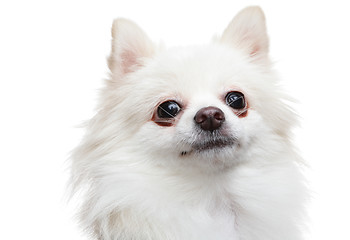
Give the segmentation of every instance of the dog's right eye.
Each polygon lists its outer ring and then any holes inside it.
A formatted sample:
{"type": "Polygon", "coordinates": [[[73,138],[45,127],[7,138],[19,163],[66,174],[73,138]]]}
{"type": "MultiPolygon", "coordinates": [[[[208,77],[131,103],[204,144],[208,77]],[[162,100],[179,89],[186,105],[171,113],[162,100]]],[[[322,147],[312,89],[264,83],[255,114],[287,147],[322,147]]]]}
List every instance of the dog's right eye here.
{"type": "Polygon", "coordinates": [[[177,103],[174,101],[167,101],[159,105],[157,110],[157,114],[159,118],[173,118],[180,112],[181,108],[178,103],[177,103]]]}

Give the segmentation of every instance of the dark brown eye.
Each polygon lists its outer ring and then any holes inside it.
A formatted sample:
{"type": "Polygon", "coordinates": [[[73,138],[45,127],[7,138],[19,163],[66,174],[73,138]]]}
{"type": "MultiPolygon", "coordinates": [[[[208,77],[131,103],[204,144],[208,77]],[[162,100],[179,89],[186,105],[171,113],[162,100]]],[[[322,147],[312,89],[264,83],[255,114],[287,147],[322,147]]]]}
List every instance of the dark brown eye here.
{"type": "Polygon", "coordinates": [[[175,118],[178,113],[180,112],[181,108],[178,103],[177,103],[174,101],[167,101],[159,105],[157,110],[157,114],[159,118],[175,118]]]}
{"type": "Polygon", "coordinates": [[[225,98],[226,104],[230,106],[232,108],[238,110],[242,109],[246,107],[246,102],[243,93],[235,91],[228,93],[225,98]]]}

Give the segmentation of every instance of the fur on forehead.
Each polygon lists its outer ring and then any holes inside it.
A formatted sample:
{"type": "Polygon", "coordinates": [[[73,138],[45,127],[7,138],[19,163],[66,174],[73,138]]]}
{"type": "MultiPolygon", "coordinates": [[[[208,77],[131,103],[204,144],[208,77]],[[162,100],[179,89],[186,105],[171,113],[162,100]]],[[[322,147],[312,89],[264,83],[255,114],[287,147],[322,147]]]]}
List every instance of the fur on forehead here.
{"type": "Polygon", "coordinates": [[[261,89],[261,87],[272,89],[275,82],[274,77],[266,67],[250,63],[248,58],[238,51],[229,47],[218,44],[211,45],[198,47],[178,47],[167,50],[160,53],[149,60],[144,62],[144,66],[137,71],[131,73],[122,80],[120,86],[123,86],[123,93],[125,88],[131,88],[128,92],[143,91],[142,96],[149,95],[162,98],[175,96],[188,99],[197,93],[219,95],[234,89],[248,90],[261,89]]]}

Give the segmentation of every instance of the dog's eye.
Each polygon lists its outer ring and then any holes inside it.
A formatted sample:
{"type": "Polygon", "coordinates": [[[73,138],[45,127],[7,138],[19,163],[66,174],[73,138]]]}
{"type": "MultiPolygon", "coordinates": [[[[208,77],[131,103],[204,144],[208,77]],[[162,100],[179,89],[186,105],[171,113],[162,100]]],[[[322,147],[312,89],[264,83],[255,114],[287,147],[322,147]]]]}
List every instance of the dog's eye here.
{"type": "Polygon", "coordinates": [[[225,98],[227,105],[234,109],[242,109],[246,107],[246,104],[244,96],[241,92],[233,91],[228,93],[225,98]]]}
{"type": "Polygon", "coordinates": [[[179,105],[179,104],[174,101],[166,101],[158,106],[157,113],[159,118],[173,118],[179,113],[181,109],[179,105]]]}

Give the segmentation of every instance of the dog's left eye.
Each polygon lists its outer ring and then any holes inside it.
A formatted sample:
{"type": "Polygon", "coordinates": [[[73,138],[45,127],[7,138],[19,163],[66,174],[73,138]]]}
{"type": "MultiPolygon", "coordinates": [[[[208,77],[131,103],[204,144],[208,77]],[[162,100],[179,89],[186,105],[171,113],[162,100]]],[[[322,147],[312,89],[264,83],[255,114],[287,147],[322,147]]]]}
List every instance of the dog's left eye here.
{"type": "Polygon", "coordinates": [[[229,105],[231,108],[239,110],[240,109],[242,109],[246,107],[246,104],[245,99],[243,93],[235,91],[228,93],[225,98],[227,105],[229,105]]]}
{"type": "Polygon", "coordinates": [[[180,112],[181,108],[178,103],[177,103],[174,101],[166,101],[158,106],[157,113],[159,118],[173,118],[180,112]]]}

